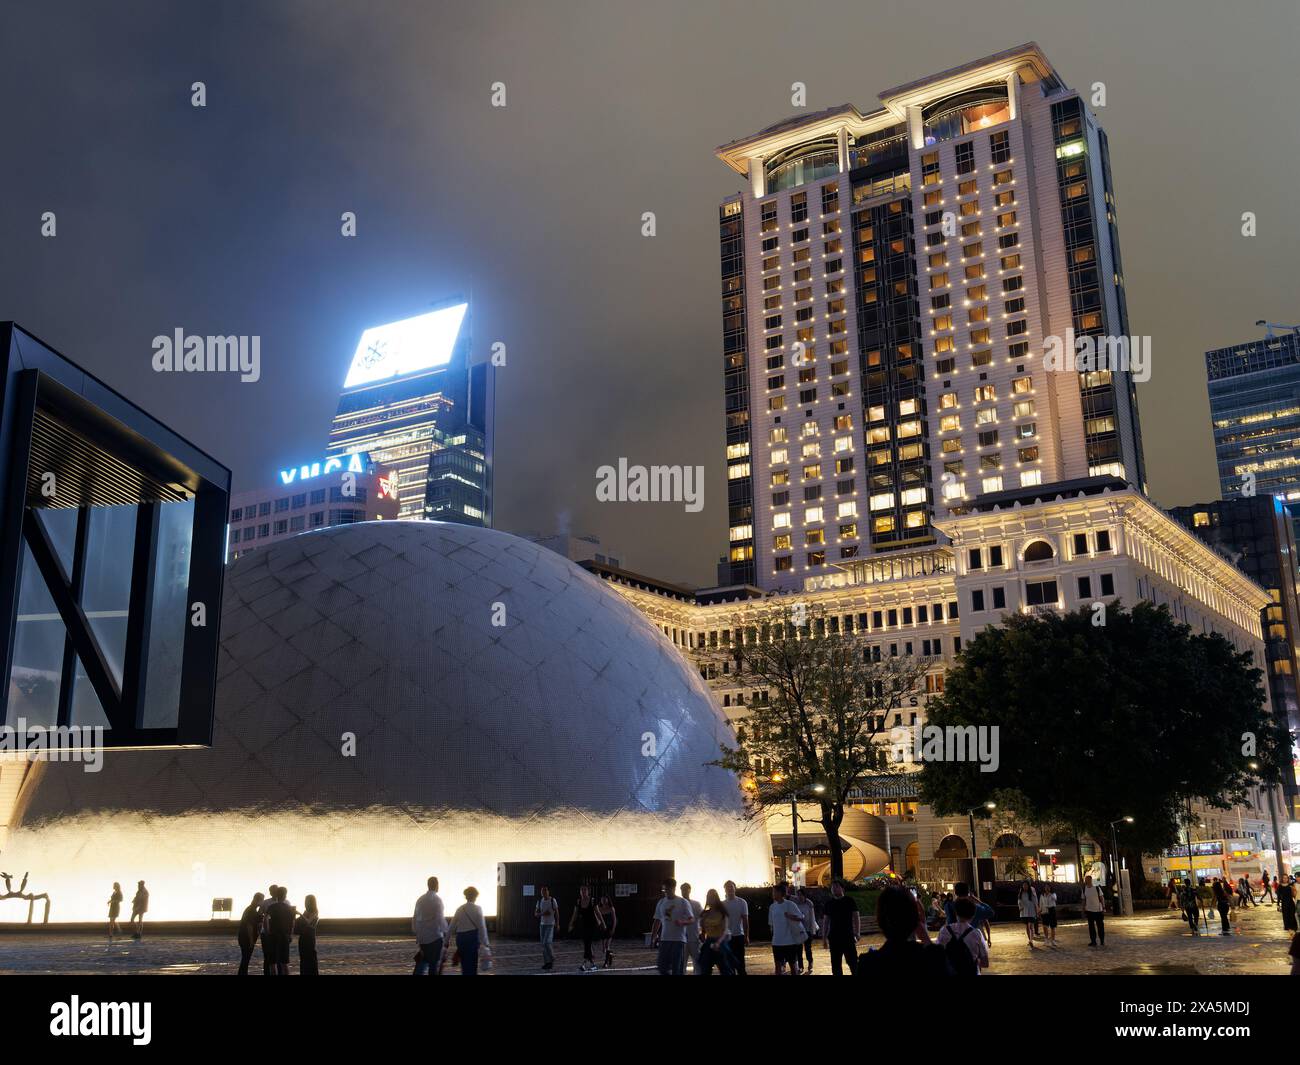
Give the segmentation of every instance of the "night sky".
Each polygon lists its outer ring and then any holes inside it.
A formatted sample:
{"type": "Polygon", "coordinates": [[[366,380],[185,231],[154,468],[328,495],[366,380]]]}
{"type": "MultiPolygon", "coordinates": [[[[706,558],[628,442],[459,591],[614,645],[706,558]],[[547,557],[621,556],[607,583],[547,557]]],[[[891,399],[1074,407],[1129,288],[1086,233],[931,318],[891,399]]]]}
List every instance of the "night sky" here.
{"type": "Polygon", "coordinates": [[[508,365],[498,374],[496,526],[509,530],[596,532],[631,568],[684,583],[710,584],[726,537],[716,204],[743,180],[714,158],[714,147],[790,115],[790,83],[807,83],[809,112],[848,101],[873,110],[880,90],[1034,39],[1070,86],[1105,82],[1108,105],[1097,112],[1110,137],[1132,330],[1153,336],[1153,379],[1138,389],[1152,495],[1165,507],[1217,497],[1202,351],[1259,336],[1255,319],[1298,320],[1295,191],[1300,165],[1300,4],[1120,3],[904,2],[409,3],[355,2],[70,3],[27,0],[0,14],[0,310],[145,407],[232,468],[237,491],[268,481],[279,467],[319,457],[353,349],[363,328],[418,313],[454,293],[472,296],[476,358],[504,341],[508,365]],[[179,327],[196,334],[260,334],[262,379],[153,373],[151,339],[179,327]],[[595,468],[623,456],[631,462],[706,466],[706,507],[596,503],[595,468]],[[358,238],[340,236],[341,212],[357,212],[358,238]],[[656,212],[658,236],[641,237],[641,212],[656,212]],[[207,108],[190,106],[192,82],[206,82],[207,108]],[[1257,213],[1258,236],[1241,236],[1241,212],[1257,213]],[[57,237],[40,236],[42,212],[56,212],[57,237]],[[489,106],[494,81],[506,83],[507,107],[489,106]]]}

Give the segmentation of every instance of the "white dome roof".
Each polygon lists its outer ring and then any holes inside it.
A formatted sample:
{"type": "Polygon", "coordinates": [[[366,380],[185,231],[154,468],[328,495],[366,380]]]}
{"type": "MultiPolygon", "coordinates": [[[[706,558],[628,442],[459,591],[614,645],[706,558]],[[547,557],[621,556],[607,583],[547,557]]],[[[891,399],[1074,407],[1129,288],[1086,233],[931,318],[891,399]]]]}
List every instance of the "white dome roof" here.
{"type": "Polygon", "coordinates": [[[6,861],[32,870],[32,885],[53,895],[52,920],[97,917],[111,881],[149,880],[155,916],[202,917],[213,896],[242,898],[274,882],[317,895],[330,915],[403,913],[430,873],[441,875],[445,897],[474,881],[491,909],[496,861],[675,857],[682,873],[762,882],[769,875],[765,833],[740,822],[741,797],[733,775],[708,765],[732,734],[700,678],[645,618],[600,581],[555,553],[503,532],[433,522],[376,522],[309,533],[242,557],[227,570],[213,748],[203,750],[110,753],[97,774],[74,764],[38,764],[26,787],[6,861]]]}

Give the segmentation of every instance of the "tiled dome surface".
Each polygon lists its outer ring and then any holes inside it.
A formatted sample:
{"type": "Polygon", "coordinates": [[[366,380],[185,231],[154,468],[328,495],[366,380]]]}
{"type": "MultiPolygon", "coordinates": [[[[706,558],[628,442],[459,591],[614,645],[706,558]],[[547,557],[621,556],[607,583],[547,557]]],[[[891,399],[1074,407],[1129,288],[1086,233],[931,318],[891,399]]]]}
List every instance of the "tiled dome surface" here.
{"type": "MultiPolygon", "coordinates": [[[[227,571],[214,740],[211,750],[110,753],[100,773],[84,773],[79,765],[39,765],[20,804],[22,829],[10,849],[81,831],[83,865],[101,837],[126,835],[110,880],[135,881],[149,850],[182,848],[192,864],[206,868],[243,834],[245,855],[287,848],[309,851],[318,869],[395,848],[436,850],[473,827],[494,837],[481,862],[559,857],[618,857],[632,838],[635,857],[667,857],[664,841],[706,821],[713,826],[701,849],[736,848],[738,880],[762,872],[762,843],[739,823],[740,796],[732,775],[706,765],[731,732],[700,679],[648,621],[594,577],[555,553],[505,533],[439,522],[379,522],[335,528],[294,538],[238,559],[227,571]],[[493,626],[494,605],[504,604],[505,625],[493,626]],[[355,756],[343,755],[347,733],[355,736],[355,756]],[[654,734],[655,753],[645,755],[646,733],[654,734]]],[[[275,880],[273,866],[249,883],[275,880]]],[[[35,876],[41,864],[38,845],[30,862],[35,876]]]]}

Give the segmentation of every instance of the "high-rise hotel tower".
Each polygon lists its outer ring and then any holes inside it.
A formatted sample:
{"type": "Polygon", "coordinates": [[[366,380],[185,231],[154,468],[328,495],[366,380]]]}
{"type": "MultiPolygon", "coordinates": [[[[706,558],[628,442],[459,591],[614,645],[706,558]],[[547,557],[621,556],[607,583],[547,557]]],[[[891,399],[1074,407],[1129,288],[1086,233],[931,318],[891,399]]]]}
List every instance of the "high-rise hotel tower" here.
{"type": "Polygon", "coordinates": [[[1106,136],[1080,94],[1066,87],[1036,45],[1031,43],[880,93],[881,107],[865,114],[852,104],[794,117],[718,149],[717,156],[748,180],[720,209],[731,582],[790,590],[852,558],[932,544],[936,538],[933,520],[969,507],[974,498],[1093,478],[1119,478],[1146,489],[1134,389],[1128,371],[1044,364],[1050,337],[1072,352],[1075,338],[1129,335],[1106,136]]]}

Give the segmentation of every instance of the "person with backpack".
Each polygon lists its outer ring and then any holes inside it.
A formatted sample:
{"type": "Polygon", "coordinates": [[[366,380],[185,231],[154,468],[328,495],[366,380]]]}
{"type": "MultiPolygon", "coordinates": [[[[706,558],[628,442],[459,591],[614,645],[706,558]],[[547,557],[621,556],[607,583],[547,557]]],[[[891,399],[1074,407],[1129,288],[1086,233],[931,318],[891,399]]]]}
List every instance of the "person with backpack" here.
{"type": "Polygon", "coordinates": [[[958,976],[974,976],[989,965],[989,955],[983,936],[973,923],[976,913],[975,902],[968,897],[964,897],[955,903],[956,923],[945,924],[936,937],[937,944],[944,949],[945,955],[954,974],[958,976]]]}
{"type": "Polygon", "coordinates": [[[985,937],[987,944],[991,946],[991,924],[996,916],[992,907],[985,903],[975,894],[971,892],[968,883],[958,881],[954,886],[954,891],[948,893],[943,904],[944,922],[949,923],[956,923],[955,903],[958,898],[969,897],[976,906],[975,926],[981,930],[985,937]]]}

